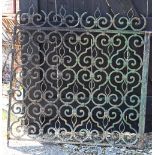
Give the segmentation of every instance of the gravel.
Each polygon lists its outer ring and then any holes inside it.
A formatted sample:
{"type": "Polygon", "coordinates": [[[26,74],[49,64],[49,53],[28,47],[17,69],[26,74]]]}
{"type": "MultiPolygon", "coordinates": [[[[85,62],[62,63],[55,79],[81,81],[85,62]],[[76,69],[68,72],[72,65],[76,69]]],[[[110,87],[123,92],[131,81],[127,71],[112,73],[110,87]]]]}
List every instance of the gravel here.
{"type": "Polygon", "coordinates": [[[3,154],[10,155],[152,155],[152,136],[151,134],[147,134],[145,137],[145,142],[144,149],[142,150],[138,149],[134,149],[122,147],[123,148],[113,147],[108,147],[86,146],[68,145],[70,144],[57,145],[46,143],[41,143],[34,141],[10,141],[10,147],[7,147],[6,145],[6,141],[3,141],[3,154]]]}

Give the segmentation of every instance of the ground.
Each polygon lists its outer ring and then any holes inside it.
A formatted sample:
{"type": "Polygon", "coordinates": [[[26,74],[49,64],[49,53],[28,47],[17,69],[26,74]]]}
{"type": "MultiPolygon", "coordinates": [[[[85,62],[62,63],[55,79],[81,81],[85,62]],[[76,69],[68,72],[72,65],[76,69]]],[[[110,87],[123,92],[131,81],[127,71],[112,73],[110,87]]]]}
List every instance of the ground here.
{"type": "MultiPolygon", "coordinates": [[[[10,147],[8,148],[5,142],[3,149],[3,154],[10,155],[150,155],[152,154],[151,147],[151,139],[147,139],[147,141],[146,146],[144,150],[136,150],[124,148],[110,147],[88,147],[72,145],[58,145],[48,144],[36,142],[31,141],[31,142],[12,141],[10,141],[10,147]]],[[[150,137],[150,136],[151,135],[147,136],[150,137]]]]}

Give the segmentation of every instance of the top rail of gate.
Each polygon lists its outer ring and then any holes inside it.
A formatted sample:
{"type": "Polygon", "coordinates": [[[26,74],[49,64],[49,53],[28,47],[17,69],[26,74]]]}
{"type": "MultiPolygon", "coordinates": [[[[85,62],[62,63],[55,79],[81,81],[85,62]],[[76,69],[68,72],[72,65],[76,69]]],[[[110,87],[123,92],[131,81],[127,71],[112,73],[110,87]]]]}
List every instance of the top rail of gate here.
{"type": "Polygon", "coordinates": [[[95,12],[91,15],[87,12],[80,14],[77,12],[73,12],[72,14],[68,14],[66,9],[62,6],[61,7],[58,11],[50,11],[49,13],[45,13],[42,9],[40,13],[38,13],[34,12],[33,4],[29,9],[28,13],[22,13],[19,11],[16,16],[16,25],[25,28],[25,27],[38,28],[50,27],[56,29],[68,29],[73,30],[71,29],[90,31],[98,31],[115,30],[120,31],[135,32],[145,31],[146,25],[147,25],[147,21],[144,15],[135,16],[133,10],[131,9],[128,11],[126,16],[123,16],[118,13],[119,14],[112,15],[106,12],[103,16],[99,8],[97,8],[95,12]]]}

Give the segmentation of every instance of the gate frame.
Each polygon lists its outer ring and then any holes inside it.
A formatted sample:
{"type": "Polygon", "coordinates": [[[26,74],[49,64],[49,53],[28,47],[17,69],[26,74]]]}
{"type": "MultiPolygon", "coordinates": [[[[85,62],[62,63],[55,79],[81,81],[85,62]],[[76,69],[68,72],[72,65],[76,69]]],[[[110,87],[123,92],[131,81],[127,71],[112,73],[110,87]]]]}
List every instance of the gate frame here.
{"type": "MultiPolygon", "coordinates": [[[[137,31],[119,30],[112,30],[108,29],[110,30],[105,30],[105,34],[106,33],[110,32],[127,34],[129,33],[144,34],[144,44],[143,59],[144,57],[143,62],[142,76],[142,82],[141,87],[142,85],[141,92],[141,100],[140,109],[139,116],[140,114],[139,121],[139,127],[140,141],[143,143],[139,143],[138,149],[139,148],[143,147],[144,139],[145,121],[146,107],[147,91],[148,73],[149,64],[150,50],[150,42],[151,32],[147,31],[137,31]]],[[[8,116],[7,129],[7,142],[9,146],[10,134],[10,116],[11,108],[12,90],[12,84],[13,76],[12,74],[12,79],[10,83],[9,100],[8,116]]],[[[22,26],[17,24],[14,28],[14,32],[12,44],[12,57],[11,70],[13,70],[14,59],[15,47],[16,33],[17,29],[24,28],[32,29],[34,27],[30,26],[22,26]]],[[[91,32],[91,29],[85,30],[86,32],[91,32]]],[[[39,27],[40,30],[42,30],[45,28],[43,27],[39,27]]],[[[96,32],[100,31],[99,32],[102,30],[95,30],[96,32]]],[[[62,30],[66,29],[68,31],[72,31],[70,30],[72,29],[68,30],[65,28],[62,30]]],[[[78,28],[75,28],[76,31],[78,31],[78,28]]],[[[52,30],[51,26],[49,29],[52,30]]],[[[75,143],[73,142],[73,144],[77,144],[75,143]]],[[[82,32],[84,32],[83,29],[82,32]]],[[[45,29],[47,30],[46,27],[45,29]]],[[[92,144],[87,144],[90,145],[92,144]]],[[[104,143],[103,145],[105,146],[104,143]]],[[[53,29],[55,29],[54,27],[53,29]]],[[[58,30],[59,32],[59,29],[58,30]]],[[[74,29],[73,30],[74,32],[74,29]]],[[[93,31],[94,33],[94,30],[93,31]]]]}

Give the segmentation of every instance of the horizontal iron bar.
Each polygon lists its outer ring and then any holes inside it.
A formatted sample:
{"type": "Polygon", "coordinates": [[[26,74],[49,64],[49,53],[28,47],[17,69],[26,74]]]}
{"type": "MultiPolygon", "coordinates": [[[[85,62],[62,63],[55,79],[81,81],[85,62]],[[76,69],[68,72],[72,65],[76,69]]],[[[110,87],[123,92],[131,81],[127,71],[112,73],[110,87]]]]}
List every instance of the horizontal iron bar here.
{"type": "MultiPolygon", "coordinates": [[[[30,139],[23,138],[19,139],[22,143],[22,141],[28,142],[33,140],[34,142],[37,141],[35,142],[45,143],[43,142],[50,144],[64,144],[77,145],[90,146],[94,147],[93,146],[103,147],[101,146],[106,147],[110,147],[114,145],[118,147],[127,147],[135,149],[140,148],[136,146],[138,145],[136,144],[137,145],[133,144],[129,145],[130,144],[118,144],[114,143],[116,144],[112,143],[114,144],[111,143],[111,144],[103,142],[102,144],[101,142],[99,143],[83,142],[81,143],[82,142],[67,141],[58,141],[60,142],[56,141],[53,141],[45,139],[40,138],[36,138],[30,139]]],[[[10,142],[11,141],[14,141],[18,139],[14,138],[11,138],[10,142]]],[[[140,145],[141,142],[139,140],[138,144],[140,145]]]]}
{"type": "Polygon", "coordinates": [[[76,28],[67,28],[67,27],[65,28],[61,27],[63,28],[59,27],[60,28],[56,27],[44,27],[32,26],[28,26],[20,25],[15,27],[18,29],[29,30],[37,30],[38,32],[41,31],[49,30],[52,31],[50,30],[57,31],[67,31],[82,32],[95,32],[93,33],[97,32],[112,33],[116,34],[114,33],[128,34],[143,34],[150,33],[150,34],[153,32],[149,31],[141,31],[125,30],[112,30],[96,29],[92,29],[76,28]]]}

